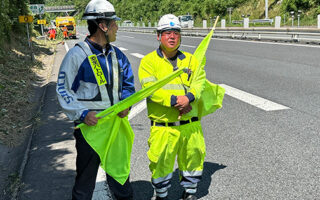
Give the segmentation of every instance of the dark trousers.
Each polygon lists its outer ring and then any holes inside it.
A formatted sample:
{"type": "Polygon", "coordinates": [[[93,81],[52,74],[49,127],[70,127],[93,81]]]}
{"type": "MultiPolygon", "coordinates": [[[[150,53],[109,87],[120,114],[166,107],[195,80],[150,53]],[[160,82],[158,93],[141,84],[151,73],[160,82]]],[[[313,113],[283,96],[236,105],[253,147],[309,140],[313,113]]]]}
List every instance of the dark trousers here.
{"type": "MultiPolygon", "coordinates": [[[[100,163],[100,159],[98,155],[90,146],[86,141],[81,133],[80,129],[74,130],[74,136],[76,140],[76,148],[77,152],[76,165],[76,173],[77,173],[74,186],[72,192],[72,200],[91,200],[95,186],[97,173],[100,163]]],[[[123,186],[107,174],[107,182],[111,191],[112,191],[117,200],[129,200],[133,199],[133,191],[128,177],[128,179],[123,186]]]]}

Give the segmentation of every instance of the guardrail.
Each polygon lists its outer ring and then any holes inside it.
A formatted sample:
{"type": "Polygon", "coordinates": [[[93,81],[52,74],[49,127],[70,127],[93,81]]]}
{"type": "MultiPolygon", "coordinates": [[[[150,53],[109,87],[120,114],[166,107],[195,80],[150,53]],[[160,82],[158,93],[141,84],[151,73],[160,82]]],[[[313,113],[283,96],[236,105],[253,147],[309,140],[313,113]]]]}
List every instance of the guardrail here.
{"type": "MultiPolygon", "coordinates": [[[[264,40],[279,41],[285,41],[294,42],[307,43],[320,44],[320,29],[312,28],[278,28],[280,29],[272,28],[245,28],[247,29],[241,28],[237,28],[231,27],[233,28],[216,28],[215,32],[214,37],[224,38],[241,39],[264,40]]],[[[206,28],[190,28],[192,29],[183,28],[180,34],[187,36],[197,36],[204,37],[210,32],[210,28],[204,29],[206,28]]],[[[156,33],[156,28],[152,27],[119,27],[119,31],[139,32],[148,33],[156,33]]]]}
{"type": "MultiPolygon", "coordinates": [[[[249,20],[249,23],[255,24],[258,23],[268,23],[272,25],[272,23],[275,21],[272,19],[252,19],[254,20],[249,20]]],[[[235,24],[243,24],[244,22],[244,20],[232,20],[232,23],[235,24]]]]}

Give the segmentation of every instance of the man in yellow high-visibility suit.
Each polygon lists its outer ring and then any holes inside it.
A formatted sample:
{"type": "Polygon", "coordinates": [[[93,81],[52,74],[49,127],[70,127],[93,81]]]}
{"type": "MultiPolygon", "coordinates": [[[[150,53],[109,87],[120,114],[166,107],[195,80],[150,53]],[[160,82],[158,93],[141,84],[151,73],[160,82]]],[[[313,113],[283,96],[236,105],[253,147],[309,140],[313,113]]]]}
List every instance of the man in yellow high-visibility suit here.
{"type": "Polygon", "coordinates": [[[202,65],[199,72],[195,75],[194,73],[199,66],[199,62],[192,54],[178,50],[181,40],[181,26],[177,17],[171,14],[167,14],[160,19],[157,29],[157,37],[161,47],[145,56],[141,61],[139,69],[139,77],[142,87],[146,87],[171,73],[178,68],[187,67],[186,73],[179,76],[147,98],[148,117],[151,119],[151,125],[150,136],[148,142],[149,146],[148,157],[150,161],[149,167],[152,173],[152,184],[156,193],[154,199],[158,200],[167,199],[168,190],[172,176],[175,159],[177,157],[180,174],[180,182],[185,190],[182,198],[186,200],[196,200],[197,185],[202,176],[205,153],[205,144],[202,130],[200,120],[197,115],[197,104],[205,84],[206,76],[202,65]]]}

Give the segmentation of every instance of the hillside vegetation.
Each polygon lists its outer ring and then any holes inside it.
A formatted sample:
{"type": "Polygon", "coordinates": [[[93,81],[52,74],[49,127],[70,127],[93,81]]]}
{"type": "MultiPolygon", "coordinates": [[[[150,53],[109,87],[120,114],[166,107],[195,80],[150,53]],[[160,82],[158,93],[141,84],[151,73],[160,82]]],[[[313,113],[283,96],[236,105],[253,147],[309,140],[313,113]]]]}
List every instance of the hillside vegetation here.
{"type": "MultiPolygon", "coordinates": [[[[157,22],[163,14],[172,13],[176,15],[181,15],[190,14],[195,18],[196,24],[201,24],[203,19],[209,20],[215,16],[219,15],[222,18],[229,19],[229,14],[226,8],[233,7],[232,15],[232,19],[238,20],[243,18],[240,16],[250,14],[250,19],[261,19],[265,18],[265,0],[186,0],[109,0],[114,6],[118,15],[124,20],[130,20],[134,22],[157,22]]],[[[318,14],[320,14],[320,0],[268,0],[269,8],[269,18],[273,18],[276,16],[282,16],[289,23],[290,21],[289,12],[294,10],[297,14],[298,9],[302,11],[301,20],[303,25],[316,25],[316,19],[318,14]]],[[[89,0],[46,0],[46,5],[75,5],[78,11],[76,18],[81,19],[82,14],[89,0]]]]}
{"type": "MultiPolygon", "coordinates": [[[[249,14],[251,19],[260,19],[265,18],[265,0],[223,0],[225,1],[217,0],[155,0],[151,1],[147,0],[138,0],[134,1],[130,0],[110,0],[114,5],[119,16],[123,19],[128,19],[135,22],[140,21],[148,22],[149,21],[154,22],[158,21],[159,17],[167,13],[172,13],[176,15],[183,15],[188,13],[192,15],[199,24],[204,19],[210,20],[210,18],[218,15],[222,18],[229,19],[227,8],[231,7],[233,8],[232,19],[242,19],[241,15],[245,15],[249,14]]],[[[286,15],[286,18],[289,19],[289,12],[301,10],[302,12],[301,18],[304,24],[308,25],[315,24],[317,15],[320,14],[320,0],[268,0],[269,8],[269,18],[273,18],[276,16],[282,16],[286,15]]]]}
{"type": "MultiPolygon", "coordinates": [[[[0,82],[0,102],[1,106],[0,111],[0,145],[13,146],[19,145],[25,139],[25,131],[29,124],[34,120],[31,111],[34,105],[40,103],[31,101],[35,85],[43,80],[40,74],[47,72],[45,66],[50,66],[49,57],[53,55],[53,50],[57,41],[51,42],[38,41],[33,39],[32,43],[33,49],[33,56],[31,56],[31,49],[29,48],[25,24],[19,24],[18,19],[19,15],[30,15],[26,0],[1,0],[0,6],[0,82]]],[[[34,25],[30,25],[30,35],[33,36],[40,34],[33,30],[34,25]]]]}

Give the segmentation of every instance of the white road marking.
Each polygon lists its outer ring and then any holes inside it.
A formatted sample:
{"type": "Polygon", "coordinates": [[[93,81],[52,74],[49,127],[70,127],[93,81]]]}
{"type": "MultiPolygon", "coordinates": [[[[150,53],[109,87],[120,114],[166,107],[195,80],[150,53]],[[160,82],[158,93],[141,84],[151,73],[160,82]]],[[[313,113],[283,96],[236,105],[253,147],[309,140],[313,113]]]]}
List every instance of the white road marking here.
{"type": "Polygon", "coordinates": [[[123,36],[121,37],[133,38],[135,37],[129,36],[123,36]]]}
{"type": "Polygon", "coordinates": [[[80,33],[77,35],[84,36],[88,36],[88,34],[84,34],[80,33]]]}
{"type": "Polygon", "coordinates": [[[107,192],[109,192],[105,184],[106,179],[106,175],[104,171],[100,166],[97,175],[95,189],[93,195],[92,200],[101,200],[105,199],[106,200],[110,199],[110,194],[107,192]]]}
{"type": "Polygon", "coordinates": [[[121,47],[117,47],[122,51],[127,51],[128,49],[121,47]]]}
{"type": "Polygon", "coordinates": [[[196,46],[187,45],[181,44],[181,46],[189,47],[192,48],[196,48],[196,46]]]}
{"type": "Polygon", "coordinates": [[[129,53],[132,55],[139,58],[143,58],[144,56],[144,55],[137,53],[129,53]]]}
{"type": "Polygon", "coordinates": [[[145,109],[146,109],[146,101],[145,99],[143,100],[137,105],[133,107],[132,108],[129,114],[128,119],[131,120],[133,118],[145,109]]]}
{"type": "Polygon", "coordinates": [[[281,110],[290,109],[290,108],[276,103],[268,100],[251,94],[232,87],[224,84],[220,84],[221,87],[225,88],[226,94],[230,96],[240,100],[257,107],[266,111],[270,111],[281,110]]]}
{"type": "Polygon", "coordinates": [[[66,52],[70,51],[69,50],[69,48],[66,42],[64,42],[64,44],[66,52]]]}

